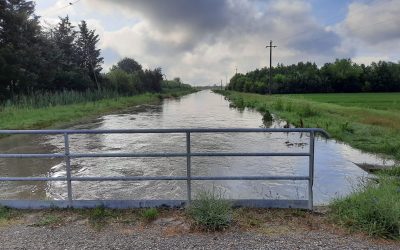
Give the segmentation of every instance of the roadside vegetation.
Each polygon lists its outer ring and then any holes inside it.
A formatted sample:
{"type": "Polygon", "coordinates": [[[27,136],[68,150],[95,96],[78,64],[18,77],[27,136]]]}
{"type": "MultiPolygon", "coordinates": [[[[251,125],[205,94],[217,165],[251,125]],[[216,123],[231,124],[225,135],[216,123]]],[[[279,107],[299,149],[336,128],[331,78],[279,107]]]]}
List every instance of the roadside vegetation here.
{"type": "MultiPolygon", "coordinates": [[[[354,147],[372,153],[379,153],[400,161],[400,107],[397,103],[400,98],[400,93],[378,93],[373,96],[369,93],[363,94],[347,94],[348,99],[356,99],[360,101],[353,103],[348,102],[343,104],[336,101],[336,103],[326,103],[320,97],[319,101],[313,101],[311,95],[263,95],[230,91],[216,91],[226,96],[231,101],[233,105],[239,108],[252,108],[257,110],[264,114],[268,111],[278,115],[278,117],[297,127],[316,127],[325,129],[334,138],[340,141],[345,142],[354,147]],[[372,103],[380,108],[367,108],[368,103],[372,103]],[[389,108],[384,111],[385,102],[389,108]],[[369,98],[362,98],[362,95],[368,95],[369,98]]],[[[335,99],[335,95],[341,96],[344,94],[329,94],[328,99],[335,99]]]]}
{"type": "Polygon", "coordinates": [[[331,211],[330,215],[333,221],[354,231],[364,231],[370,235],[400,240],[400,168],[394,168],[389,170],[384,170],[377,174],[377,179],[367,180],[349,196],[335,200],[330,206],[331,211]]]}
{"type": "Polygon", "coordinates": [[[218,190],[213,189],[212,191],[202,191],[197,194],[195,198],[188,207],[187,210],[188,215],[192,218],[196,226],[204,230],[213,231],[222,230],[230,226],[232,219],[232,205],[230,201],[225,200],[221,192],[216,191],[218,190]]]}

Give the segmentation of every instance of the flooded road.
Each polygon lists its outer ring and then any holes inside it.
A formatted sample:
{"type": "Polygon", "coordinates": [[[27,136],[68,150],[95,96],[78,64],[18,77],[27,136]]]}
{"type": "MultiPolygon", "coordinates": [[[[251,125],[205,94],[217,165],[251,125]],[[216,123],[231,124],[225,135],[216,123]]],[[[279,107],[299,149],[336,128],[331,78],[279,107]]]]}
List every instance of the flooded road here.
{"type": "MultiPolygon", "coordinates": [[[[230,107],[224,97],[207,90],[185,96],[178,100],[164,100],[158,104],[140,106],[97,118],[88,123],[74,126],[70,129],[123,129],[146,128],[227,128],[231,127],[252,128],[263,127],[261,113],[246,109],[241,111],[230,107]]],[[[348,194],[367,174],[353,163],[364,163],[384,165],[388,163],[376,156],[363,153],[344,144],[318,137],[315,144],[315,165],[314,204],[325,204],[335,197],[348,194]]],[[[192,152],[307,152],[309,145],[309,134],[289,133],[212,133],[208,134],[193,134],[191,138],[192,152]]],[[[274,175],[308,175],[308,157],[192,157],[192,175],[201,176],[274,175]]],[[[81,153],[108,152],[113,153],[186,152],[186,137],[182,134],[96,134],[94,135],[70,135],[70,152],[81,153]]],[[[86,158],[72,159],[72,176],[186,176],[186,158],[86,158]]],[[[141,182],[72,182],[74,199],[184,199],[186,194],[186,181],[143,181],[141,182]]],[[[307,182],[303,181],[193,181],[193,191],[214,188],[222,190],[226,198],[257,199],[307,199],[307,182]]],[[[4,183],[0,184],[0,199],[66,199],[66,182],[57,182],[24,183],[18,182],[4,183]]],[[[0,159],[1,176],[65,176],[65,165],[62,159],[0,159]]],[[[61,153],[65,150],[62,136],[51,136],[13,136],[0,140],[0,152],[9,153],[61,153]]],[[[284,123],[276,119],[269,127],[281,127],[284,123]]]]}

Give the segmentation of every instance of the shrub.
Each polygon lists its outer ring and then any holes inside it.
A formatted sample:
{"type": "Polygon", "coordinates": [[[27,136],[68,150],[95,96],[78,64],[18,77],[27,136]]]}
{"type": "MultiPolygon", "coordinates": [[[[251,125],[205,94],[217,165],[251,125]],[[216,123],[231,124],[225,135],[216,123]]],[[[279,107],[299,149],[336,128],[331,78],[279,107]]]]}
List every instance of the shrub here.
{"type": "Polygon", "coordinates": [[[110,216],[112,214],[102,206],[99,206],[93,209],[89,210],[89,221],[94,222],[92,223],[104,222],[106,218],[110,216]]]}
{"type": "Polygon", "coordinates": [[[155,208],[150,208],[148,209],[147,209],[142,212],[142,216],[145,220],[150,221],[151,221],[157,218],[159,214],[157,209],[155,208]]]}
{"type": "Polygon", "coordinates": [[[0,219],[9,219],[11,217],[12,211],[10,208],[6,207],[0,206],[0,219]]]}
{"type": "Polygon", "coordinates": [[[223,199],[221,192],[217,192],[213,189],[212,191],[202,191],[197,194],[196,199],[191,202],[190,206],[188,206],[187,211],[189,215],[195,222],[199,226],[207,230],[215,231],[223,229],[229,226],[231,222],[232,218],[232,207],[230,202],[223,199]]]}

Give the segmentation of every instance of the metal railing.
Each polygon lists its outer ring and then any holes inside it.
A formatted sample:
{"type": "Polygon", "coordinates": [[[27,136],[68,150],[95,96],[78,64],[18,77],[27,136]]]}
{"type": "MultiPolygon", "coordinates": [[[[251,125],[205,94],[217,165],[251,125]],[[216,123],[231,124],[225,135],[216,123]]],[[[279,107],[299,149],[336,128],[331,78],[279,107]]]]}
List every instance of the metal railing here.
{"type": "Polygon", "coordinates": [[[73,207],[77,208],[103,206],[113,208],[143,207],[166,206],[172,207],[183,206],[192,200],[192,186],[191,181],[204,180],[291,180],[308,182],[308,200],[269,200],[263,199],[253,200],[249,199],[241,200],[233,200],[234,204],[238,206],[261,207],[298,208],[309,209],[313,208],[314,151],[315,134],[319,133],[328,138],[328,133],[321,129],[315,128],[253,128],[199,129],[190,128],[186,129],[126,129],[104,130],[0,130],[0,134],[13,135],[17,134],[36,135],[64,135],[64,153],[37,153],[33,154],[19,153],[0,153],[0,158],[64,158],[66,166],[66,177],[0,177],[0,182],[23,181],[67,181],[67,200],[0,200],[0,205],[19,208],[73,207]],[[191,134],[198,133],[256,133],[254,132],[269,133],[290,133],[294,132],[303,133],[309,133],[309,152],[262,152],[254,153],[232,152],[191,152],[191,134]],[[234,157],[305,157],[309,157],[308,176],[192,176],[191,157],[234,157]],[[69,135],[76,134],[139,134],[137,133],[164,134],[172,133],[177,134],[186,134],[186,152],[178,153],[80,153],[70,152],[69,135]],[[177,180],[186,181],[187,191],[187,200],[73,200],[72,181],[150,181],[162,180],[169,181],[177,180]],[[134,158],[155,157],[186,157],[186,176],[122,176],[100,177],[79,177],[71,175],[71,159],[78,158],[92,158],[95,157],[129,157],[134,158]]]}

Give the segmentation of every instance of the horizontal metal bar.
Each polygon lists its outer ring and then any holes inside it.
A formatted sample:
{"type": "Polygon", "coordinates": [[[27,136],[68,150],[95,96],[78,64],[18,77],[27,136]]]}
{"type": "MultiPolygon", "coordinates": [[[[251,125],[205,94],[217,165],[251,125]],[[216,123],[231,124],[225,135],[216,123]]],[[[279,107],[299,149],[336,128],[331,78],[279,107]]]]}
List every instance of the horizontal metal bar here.
{"type": "Polygon", "coordinates": [[[84,158],[105,157],[138,157],[136,158],[145,157],[185,157],[188,155],[185,153],[70,153],[70,158],[84,158]]]}
{"type": "Polygon", "coordinates": [[[50,154],[21,154],[13,153],[11,154],[0,154],[0,158],[64,158],[65,156],[66,155],[58,153],[50,154]]]}
{"type": "Polygon", "coordinates": [[[194,180],[307,180],[310,178],[307,176],[192,176],[191,179],[194,180]]]}
{"type": "Polygon", "coordinates": [[[196,157],[206,157],[204,156],[210,157],[214,157],[233,156],[309,156],[309,153],[229,153],[231,152],[221,153],[206,152],[202,153],[192,153],[189,155],[196,157]]]}
{"type": "MultiPolygon", "coordinates": [[[[136,208],[163,207],[177,208],[186,206],[186,200],[73,200],[71,206],[67,200],[0,200],[0,206],[4,206],[12,208],[25,209],[34,209],[57,208],[90,208],[103,207],[113,209],[136,208]]],[[[283,200],[255,199],[241,199],[237,200],[231,200],[233,207],[243,207],[266,208],[290,208],[307,209],[308,200],[283,200]]]]}
{"type": "MultiPolygon", "coordinates": [[[[136,158],[145,157],[187,157],[187,153],[85,153],[87,154],[82,153],[78,154],[72,152],[70,155],[71,158],[80,158],[103,157],[138,157],[136,158]]],[[[189,153],[190,156],[200,157],[211,156],[215,157],[232,156],[309,156],[309,153],[232,153],[228,152],[224,153],[205,152],[203,153],[189,153]]]]}
{"type": "MultiPolygon", "coordinates": [[[[134,158],[149,157],[155,157],[153,158],[162,157],[187,157],[187,153],[69,153],[70,158],[88,158],[111,157],[130,157],[134,158]]],[[[237,153],[225,152],[221,153],[217,152],[205,152],[203,153],[190,153],[190,156],[199,157],[217,157],[240,156],[294,156],[309,156],[309,153],[237,153]]],[[[63,154],[0,154],[0,158],[63,158],[66,156],[63,154]]]]}
{"type": "MultiPolygon", "coordinates": [[[[129,181],[166,180],[187,180],[187,176],[112,176],[110,177],[71,177],[71,181],[129,181]]],[[[192,176],[190,180],[307,180],[310,178],[307,176],[192,176]]],[[[0,177],[0,181],[67,181],[66,177],[0,177]]]]}
{"type": "Polygon", "coordinates": [[[66,177],[0,177],[0,181],[65,181],[67,180],[66,177]]]}
{"type": "MultiPolygon", "coordinates": [[[[187,176],[113,176],[111,177],[71,177],[71,181],[136,181],[157,180],[187,180],[187,176]]],[[[191,176],[191,180],[307,180],[310,178],[307,176],[191,176]]]]}
{"type": "Polygon", "coordinates": [[[178,129],[124,129],[102,130],[89,130],[85,129],[81,130],[0,130],[0,134],[66,134],[105,134],[140,133],[184,133],[188,132],[193,133],[205,133],[236,132],[296,132],[312,132],[319,133],[323,135],[328,138],[330,137],[328,133],[322,129],[318,128],[183,128],[178,129]]]}

